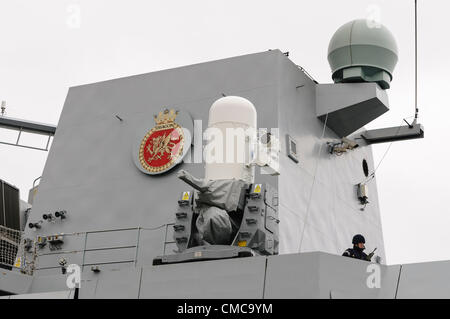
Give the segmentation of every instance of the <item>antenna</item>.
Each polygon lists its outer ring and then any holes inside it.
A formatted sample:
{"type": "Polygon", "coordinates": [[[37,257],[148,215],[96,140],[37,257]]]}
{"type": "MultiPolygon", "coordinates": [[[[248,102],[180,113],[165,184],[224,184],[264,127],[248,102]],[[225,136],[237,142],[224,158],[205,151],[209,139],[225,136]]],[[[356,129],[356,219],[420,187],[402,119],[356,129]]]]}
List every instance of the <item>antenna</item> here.
{"type": "Polygon", "coordinates": [[[416,124],[418,119],[418,113],[419,111],[417,103],[417,94],[418,88],[417,90],[418,82],[418,78],[417,73],[418,75],[417,66],[417,0],[414,0],[415,10],[415,112],[413,124],[416,124]]]}

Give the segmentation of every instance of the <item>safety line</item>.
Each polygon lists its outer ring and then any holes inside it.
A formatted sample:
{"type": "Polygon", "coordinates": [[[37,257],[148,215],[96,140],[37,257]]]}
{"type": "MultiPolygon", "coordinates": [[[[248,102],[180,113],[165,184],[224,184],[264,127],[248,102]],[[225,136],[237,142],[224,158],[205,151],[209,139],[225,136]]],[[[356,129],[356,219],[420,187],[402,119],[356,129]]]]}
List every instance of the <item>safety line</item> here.
{"type": "Polygon", "coordinates": [[[306,230],[309,214],[311,201],[312,199],[312,195],[315,184],[318,166],[319,166],[320,156],[323,144],[322,141],[324,137],[326,129],[326,126],[328,118],[328,114],[327,112],[326,117],[324,123],[323,128],[318,154],[318,155],[315,168],[313,177],[313,181],[311,187],[306,213],[304,226],[302,232],[298,249],[298,253],[299,251],[300,253],[305,231],[305,228],[306,230]]]}

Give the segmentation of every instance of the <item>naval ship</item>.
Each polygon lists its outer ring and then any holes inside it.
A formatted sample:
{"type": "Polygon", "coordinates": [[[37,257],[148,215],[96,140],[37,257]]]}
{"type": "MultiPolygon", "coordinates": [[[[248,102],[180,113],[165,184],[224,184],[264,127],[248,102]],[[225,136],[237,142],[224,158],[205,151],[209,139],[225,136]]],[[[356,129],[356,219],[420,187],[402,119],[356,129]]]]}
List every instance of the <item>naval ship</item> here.
{"type": "Polygon", "coordinates": [[[328,57],[332,83],[318,83],[284,51],[273,50],[73,87],[69,89],[57,126],[0,116],[0,128],[18,131],[18,139],[11,147],[20,146],[20,133],[25,132],[46,136],[48,155],[42,176],[34,181],[27,202],[21,200],[13,181],[2,181],[0,201],[0,294],[3,299],[41,298],[83,299],[100,298],[255,298],[333,298],[450,298],[448,261],[401,265],[386,265],[372,145],[424,138],[424,128],[416,120],[406,125],[368,130],[365,126],[389,111],[388,94],[398,56],[395,38],[387,28],[362,19],[348,22],[335,32],[329,43],[328,57]],[[341,256],[355,234],[363,234],[372,257],[370,261],[341,256]]]}

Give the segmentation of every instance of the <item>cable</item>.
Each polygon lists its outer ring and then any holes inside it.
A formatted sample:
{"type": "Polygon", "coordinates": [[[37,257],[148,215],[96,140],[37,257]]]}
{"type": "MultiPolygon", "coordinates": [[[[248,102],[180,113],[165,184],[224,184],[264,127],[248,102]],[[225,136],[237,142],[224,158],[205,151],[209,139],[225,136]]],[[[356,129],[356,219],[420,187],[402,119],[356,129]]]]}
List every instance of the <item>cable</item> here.
{"type": "Polygon", "coordinates": [[[296,65],[308,78],[316,84],[319,84],[302,66],[298,65],[296,65]]]}
{"type": "MultiPolygon", "coordinates": [[[[364,182],[363,184],[365,184],[375,177],[375,174],[378,169],[385,158],[391,147],[393,143],[394,142],[390,142],[387,148],[382,157],[377,165],[374,170],[364,182]]],[[[394,137],[397,136],[401,128],[401,124],[407,119],[411,118],[413,116],[411,116],[402,120],[394,136],[394,137]]]]}
{"type": "MultiPolygon", "coordinates": [[[[321,141],[317,158],[316,165],[314,171],[313,180],[310,191],[305,219],[304,227],[303,228],[300,239],[298,250],[298,252],[300,252],[306,227],[307,227],[307,223],[309,215],[311,201],[312,199],[312,195],[315,183],[318,166],[320,158],[321,151],[323,144],[321,141]]],[[[328,118],[328,114],[327,112],[326,117],[324,122],[323,129],[321,139],[322,140],[324,137],[326,129],[326,126],[328,118]]]]}

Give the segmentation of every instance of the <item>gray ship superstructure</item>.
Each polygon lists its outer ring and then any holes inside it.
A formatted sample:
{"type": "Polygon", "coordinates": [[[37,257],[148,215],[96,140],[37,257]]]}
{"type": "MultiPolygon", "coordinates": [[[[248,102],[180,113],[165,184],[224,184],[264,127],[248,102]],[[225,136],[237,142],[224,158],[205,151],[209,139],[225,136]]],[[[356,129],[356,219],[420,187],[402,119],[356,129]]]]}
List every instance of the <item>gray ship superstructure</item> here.
{"type": "MultiPolygon", "coordinates": [[[[341,26],[330,43],[329,58],[335,84],[320,84],[279,49],[70,88],[56,129],[46,126],[44,134],[54,137],[40,183],[30,193],[32,208],[28,210],[26,226],[16,230],[21,235],[15,253],[15,264],[0,272],[0,290],[9,298],[33,297],[92,298],[355,298],[450,297],[446,269],[448,262],[386,266],[382,228],[371,144],[423,137],[423,127],[416,123],[407,126],[369,130],[363,127],[389,110],[388,91],[397,58],[395,40],[385,27],[370,29],[363,19],[341,26]],[[231,123],[272,134],[257,137],[256,145],[264,144],[270,156],[226,171],[226,167],[209,167],[203,159],[208,146],[203,134],[207,127],[225,128],[231,123]],[[356,233],[364,234],[369,250],[377,249],[371,263],[340,256],[356,233]],[[77,289],[67,286],[73,265],[79,266],[81,282],[77,289]],[[372,264],[381,273],[380,286],[368,284],[372,264]],[[211,111],[221,102],[225,113],[211,111]],[[167,157],[162,150],[168,147],[173,154],[167,157]],[[226,228],[230,240],[221,240],[226,228]],[[212,229],[217,231],[212,237],[205,234],[212,229]],[[228,116],[234,120],[219,121],[228,116]]],[[[34,131],[36,125],[1,117],[0,126],[34,131]]]]}

